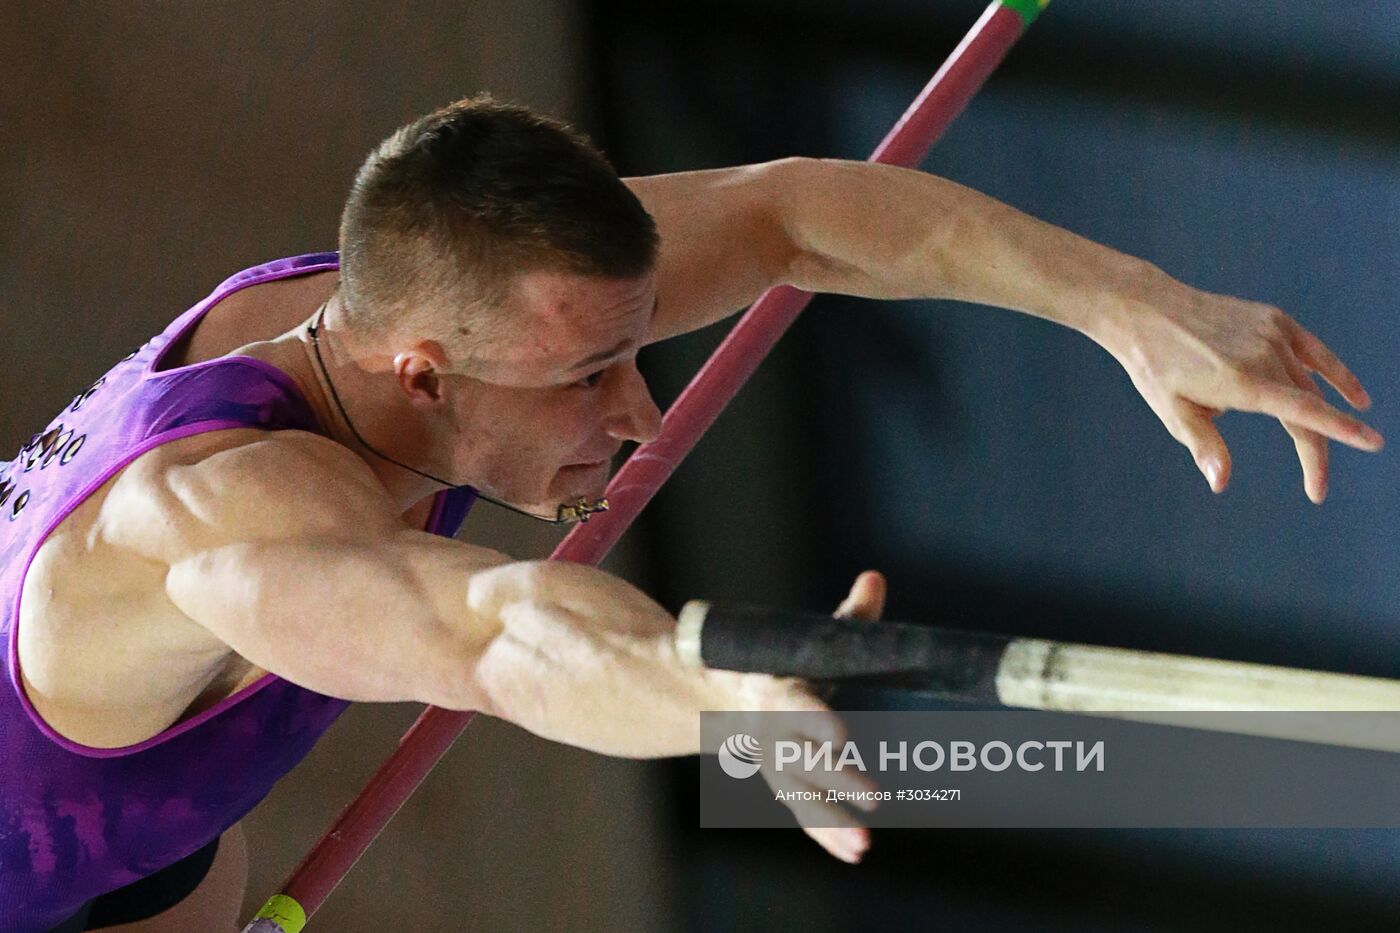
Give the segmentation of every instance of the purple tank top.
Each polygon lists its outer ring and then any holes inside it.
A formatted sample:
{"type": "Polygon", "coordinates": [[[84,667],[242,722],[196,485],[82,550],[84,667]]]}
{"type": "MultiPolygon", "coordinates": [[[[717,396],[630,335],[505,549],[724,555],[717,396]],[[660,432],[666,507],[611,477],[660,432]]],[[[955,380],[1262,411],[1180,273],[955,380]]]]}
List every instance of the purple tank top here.
{"type": "MultiPolygon", "coordinates": [[[[210,709],[136,745],[110,750],[81,746],[58,735],[37,714],[22,690],[17,651],[19,604],[24,576],[39,546],[64,517],[123,466],[155,446],[201,432],[236,427],[322,431],[292,379],[268,363],[248,357],[227,357],[156,373],[161,355],[222,297],[256,283],[339,268],[335,252],[280,259],[238,273],[80,393],[14,460],[0,466],[0,641],[6,649],[7,677],[0,684],[0,933],[33,933],[56,925],[90,899],[152,873],[200,849],[244,816],[301,760],[348,704],[269,674],[210,709]]],[[[468,486],[437,494],[425,530],[454,536],[476,495],[468,486]]]]}

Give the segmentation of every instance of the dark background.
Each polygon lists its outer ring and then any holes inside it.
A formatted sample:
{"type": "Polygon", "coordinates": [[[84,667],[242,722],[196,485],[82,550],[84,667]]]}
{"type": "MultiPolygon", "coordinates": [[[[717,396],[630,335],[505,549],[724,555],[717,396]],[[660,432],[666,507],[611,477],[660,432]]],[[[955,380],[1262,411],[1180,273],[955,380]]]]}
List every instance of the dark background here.
{"type": "MultiPolygon", "coordinates": [[[[525,0],[419,3],[4,3],[0,50],[9,78],[0,84],[0,373],[0,444],[17,446],[77,390],[236,269],[280,255],[328,248],[352,169],[378,139],[419,112],[483,88],[578,122],[628,175],[700,168],[800,154],[863,157],[976,18],[980,2],[695,2],[683,5],[525,0]]],[[[858,570],[877,566],[890,576],[892,618],[1400,677],[1392,545],[1399,504],[1395,458],[1334,449],[1332,495],[1321,509],[1306,502],[1291,442],[1276,423],[1237,414],[1221,419],[1236,462],[1230,491],[1216,498],[1108,356],[1080,335],[1008,312],[946,303],[882,303],[819,297],[631,533],[615,566],[674,608],[693,596],[830,609],[858,570]]],[[[401,929],[802,929],[1299,930],[1396,928],[1400,834],[1387,831],[883,832],[859,869],[828,859],[798,832],[696,831],[693,763],[616,762],[542,742],[496,722],[476,724],[319,916],[313,929],[382,929],[384,903],[399,903],[401,929]]],[[[1352,365],[1377,400],[1370,422],[1395,440],[1400,223],[1400,10],[1380,2],[1158,3],[1058,0],[1043,16],[923,166],[1082,234],[1146,258],[1196,286],[1272,302],[1294,314],[1352,365]]],[[[255,870],[247,904],[260,902],[388,750],[415,710],[358,707],[248,821],[255,870]]],[[[725,325],[642,354],[657,396],[669,402],[722,335],[725,325]]],[[[482,511],[462,534],[526,557],[549,552],[550,536],[482,511]]],[[[852,705],[913,705],[908,696],[847,696],[852,705]]]]}

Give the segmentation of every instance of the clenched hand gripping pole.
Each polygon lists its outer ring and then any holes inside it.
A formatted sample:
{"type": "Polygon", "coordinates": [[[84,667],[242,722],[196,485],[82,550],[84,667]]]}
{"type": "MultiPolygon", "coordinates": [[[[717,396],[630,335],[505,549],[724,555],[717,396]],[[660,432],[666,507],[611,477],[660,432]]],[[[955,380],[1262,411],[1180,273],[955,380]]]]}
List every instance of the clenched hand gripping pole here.
{"type": "MultiPolygon", "coordinates": [[[[746,381],[813,296],[784,285],[767,291],[747,312],[668,411],[657,440],[638,449],[618,472],[607,489],[610,510],[575,528],[552,554],[553,559],[595,564],[601,560],[746,381]]],[[[296,869],[243,933],[298,933],[471,720],[472,714],[429,707],[402,738],[399,746],[296,869]]],[[[872,162],[915,167],[1050,0],[996,0],[985,12],[871,155],[872,162]]]]}

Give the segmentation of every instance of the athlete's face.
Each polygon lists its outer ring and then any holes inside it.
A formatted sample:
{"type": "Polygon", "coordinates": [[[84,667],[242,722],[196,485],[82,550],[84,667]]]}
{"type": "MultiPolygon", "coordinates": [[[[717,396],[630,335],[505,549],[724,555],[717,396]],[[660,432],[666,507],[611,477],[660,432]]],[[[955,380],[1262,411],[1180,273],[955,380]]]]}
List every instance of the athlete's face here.
{"type": "Polygon", "coordinates": [[[636,365],[636,353],[647,341],[655,307],[656,285],[654,272],[635,279],[603,279],[570,273],[537,271],[518,276],[502,310],[506,333],[487,342],[471,365],[472,376],[449,376],[454,426],[453,472],[490,495],[552,519],[559,503],[581,497],[597,498],[604,492],[612,459],[625,441],[648,442],[656,437],[661,416],[636,365]]]}

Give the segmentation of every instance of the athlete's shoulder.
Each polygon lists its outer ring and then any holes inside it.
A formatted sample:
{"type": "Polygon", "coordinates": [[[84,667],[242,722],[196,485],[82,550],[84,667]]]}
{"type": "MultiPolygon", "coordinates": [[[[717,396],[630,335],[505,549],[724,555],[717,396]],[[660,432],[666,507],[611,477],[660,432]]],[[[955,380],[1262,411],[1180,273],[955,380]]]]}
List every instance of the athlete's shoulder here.
{"type": "Polygon", "coordinates": [[[196,551],[242,543],[294,539],[357,540],[403,528],[392,499],[367,465],[347,448],[321,435],[297,430],[268,431],[239,428],[198,435],[155,448],[125,469],[103,503],[99,530],[108,541],[164,563],[179,560],[196,551]]]}

